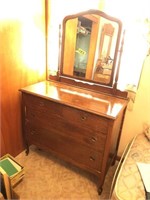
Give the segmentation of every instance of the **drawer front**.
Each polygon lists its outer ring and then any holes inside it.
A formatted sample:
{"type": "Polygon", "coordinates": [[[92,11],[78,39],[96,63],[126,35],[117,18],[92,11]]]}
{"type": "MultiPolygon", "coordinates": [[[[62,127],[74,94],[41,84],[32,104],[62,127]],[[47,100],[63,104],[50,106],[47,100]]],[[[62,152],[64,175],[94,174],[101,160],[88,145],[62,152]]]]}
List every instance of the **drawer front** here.
{"type": "Polygon", "coordinates": [[[72,121],[67,120],[63,118],[53,115],[46,115],[48,114],[32,109],[34,110],[30,109],[27,108],[26,113],[26,121],[32,125],[36,126],[38,124],[40,128],[45,128],[43,129],[49,130],[56,134],[58,133],[59,134],[69,137],[89,147],[98,151],[104,151],[105,146],[106,136],[105,134],[100,134],[87,127],[82,126],[79,124],[78,123],[76,124],[72,121]]]}
{"type": "Polygon", "coordinates": [[[27,94],[23,94],[23,99],[26,106],[27,107],[30,109],[40,112],[44,113],[48,115],[51,114],[49,115],[54,115],[60,117],[62,116],[62,105],[49,100],[44,99],[42,98],[27,94]]]}
{"type": "Polygon", "coordinates": [[[65,106],[62,110],[64,119],[66,119],[68,121],[73,121],[73,123],[78,124],[80,124],[80,126],[87,127],[89,128],[87,129],[91,129],[97,133],[100,133],[107,134],[108,128],[108,120],[101,117],[97,115],[84,111],[65,106]]]}
{"type": "Polygon", "coordinates": [[[38,127],[32,127],[28,124],[27,126],[26,124],[26,133],[29,140],[29,143],[34,144],[42,148],[50,150],[54,152],[69,161],[78,165],[81,165],[92,170],[101,171],[102,159],[102,153],[93,150],[70,138],[47,130],[46,129],[42,129],[38,127]]]}
{"type": "Polygon", "coordinates": [[[106,119],[97,115],[84,111],[57,103],[53,102],[49,100],[43,99],[42,98],[30,95],[25,95],[24,99],[26,106],[35,110],[35,113],[37,110],[37,112],[45,114],[45,116],[50,117],[48,116],[53,115],[62,118],[67,121],[67,122],[76,124],[79,126],[91,129],[97,133],[100,133],[107,134],[108,130],[108,125],[109,121],[106,119]]]}

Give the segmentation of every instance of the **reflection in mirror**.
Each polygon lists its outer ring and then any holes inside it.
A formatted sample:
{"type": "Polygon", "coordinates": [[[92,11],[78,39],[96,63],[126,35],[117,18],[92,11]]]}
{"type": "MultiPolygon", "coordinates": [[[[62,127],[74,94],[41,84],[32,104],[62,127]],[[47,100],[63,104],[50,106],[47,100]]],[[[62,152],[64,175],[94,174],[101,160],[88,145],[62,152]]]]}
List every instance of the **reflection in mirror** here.
{"type": "Polygon", "coordinates": [[[60,76],[66,76],[71,78],[80,79],[86,81],[112,86],[114,76],[116,61],[118,50],[119,42],[121,31],[121,24],[119,20],[112,18],[105,14],[101,12],[96,12],[85,12],[81,14],[69,16],[64,19],[63,26],[62,51],[60,76]]]}
{"type": "Polygon", "coordinates": [[[112,52],[112,42],[114,30],[114,28],[112,24],[104,24],[102,28],[100,42],[100,48],[96,65],[96,69],[94,75],[94,80],[106,83],[106,84],[110,82],[110,78],[112,71],[113,62],[114,50],[112,52]]]}
{"type": "Polygon", "coordinates": [[[92,25],[91,21],[83,17],[82,17],[78,18],[77,34],[75,52],[74,72],[74,74],[72,75],[84,77],[85,78],[87,62],[88,62],[88,56],[90,41],[91,33],[91,29],[92,25]]]}
{"type": "Polygon", "coordinates": [[[98,31],[99,22],[98,18],[99,16],[88,15],[84,15],[76,18],[67,20],[65,26],[65,37],[64,46],[63,67],[63,74],[74,76],[77,76],[88,79],[92,79],[92,75],[94,59],[95,55],[97,41],[98,31]]]}

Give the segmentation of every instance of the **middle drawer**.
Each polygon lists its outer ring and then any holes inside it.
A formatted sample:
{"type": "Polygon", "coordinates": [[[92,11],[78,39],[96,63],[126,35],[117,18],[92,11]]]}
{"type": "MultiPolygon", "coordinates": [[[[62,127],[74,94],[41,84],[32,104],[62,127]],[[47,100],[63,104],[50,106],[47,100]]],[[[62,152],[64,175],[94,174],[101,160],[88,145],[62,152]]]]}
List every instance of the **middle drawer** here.
{"type": "Polygon", "coordinates": [[[98,151],[103,151],[105,146],[106,136],[105,134],[99,133],[92,129],[87,126],[83,126],[82,123],[73,123],[75,122],[71,120],[67,120],[64,118],[53,115],[45,115],[45,113],[30,109],[26,109],[26,121],[34,125],[38,124],[41,128],[52,131],[52,132],[57,134],[58,133],[65,136],[72,138],[77,141],[78,141],[87,146],[98,151]]]}
{"type": "Polygon", "coordinates": [[[29,143],[37,145],[38,147],[50,150],[60,155],[65,158],[65,159],[77,164],[77,165],[81,165],[85,168],[87,168],[93,170],[93,169],[100,172],[101,171],[102,159],[103,153],[94,150],[71,138],[60,134],[57,134],[51,130],[49,130],[42,128],[38,125],[34,126],[30,124],[26,124],[26,136],[29,143]]]}
{"type": "Polygon", "coordinates": [[[47,119],[50,115],[56,116],[59,118],[63,118],[63,119],[68,121],[68,122],[72,123],[72,122],[83,126],[93,130],[98,133],[108,134],[107,133],[108,131],[109,121],[107,118],[99,116],[99,115],[89,112],[79,109],[69,106],[60,103],[55,102],[39,97],[28,95],[25,96],[25,101],[26,107],[28,107],[36,112],[35,114],[38,115],[41,113],[46,117],[47,115],[47,119]],[[31,101],[32,103],[32,104],[30,103],[31,101]]]}

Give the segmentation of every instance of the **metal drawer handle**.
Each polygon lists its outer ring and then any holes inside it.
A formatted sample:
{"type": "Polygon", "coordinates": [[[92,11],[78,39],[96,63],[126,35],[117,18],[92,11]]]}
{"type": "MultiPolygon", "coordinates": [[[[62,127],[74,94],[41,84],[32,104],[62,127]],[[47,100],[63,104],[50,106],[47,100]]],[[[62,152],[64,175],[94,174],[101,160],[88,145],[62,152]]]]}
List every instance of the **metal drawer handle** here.
{"type": "Polygon", "coordinates": [[[34,130],[33,130],[29,133],[31,133],[31,135],[39,134],[34,130]]]}
{"type": "Polygon", "coordinates": [[[95,157],[94,159],[91,155],[90,157],[90,161],[95,161],[95,157]]]}
{"type": "Polygon", "coordinates": [[[81,119],[83,121],[87,119],[87,117],[86,116],[82,116],[81,119]]]}
{"type": "Polygon", "coordinates": [[[97,138],[93,137],[91,137],[92,142],[96,142],[97,140],[97,138]]]}

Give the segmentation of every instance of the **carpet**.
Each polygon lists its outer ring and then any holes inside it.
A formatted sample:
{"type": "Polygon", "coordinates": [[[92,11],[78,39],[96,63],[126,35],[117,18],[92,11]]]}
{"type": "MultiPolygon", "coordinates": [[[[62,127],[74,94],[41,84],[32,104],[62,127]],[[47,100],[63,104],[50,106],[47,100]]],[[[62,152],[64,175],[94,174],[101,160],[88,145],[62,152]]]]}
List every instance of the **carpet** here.
{"type": "Polygon", "coordinates": [[[19,195],[21,200],[25,199],[36,200],[101,200],[105,200],[109,198],[110,189],[113,176],[117,167],[117,161],[114,166],[110,167],[104,182],[103,191],[101,195],[98,196],[96,183],[97,179],[94,175],[88,173],[72,165],[65,162],[65,161],[61,160],[47,152],[40,150],[34,146],[31,146],[27,157],[24,151],[15,158],[20,164],[24,166],[25,170],[25,175],[23,179],[14,189],[19,195]]]}

